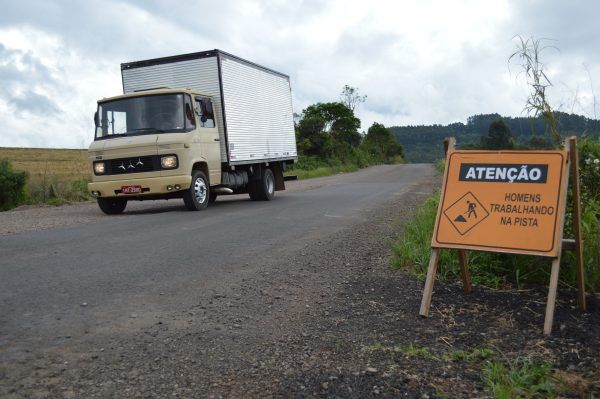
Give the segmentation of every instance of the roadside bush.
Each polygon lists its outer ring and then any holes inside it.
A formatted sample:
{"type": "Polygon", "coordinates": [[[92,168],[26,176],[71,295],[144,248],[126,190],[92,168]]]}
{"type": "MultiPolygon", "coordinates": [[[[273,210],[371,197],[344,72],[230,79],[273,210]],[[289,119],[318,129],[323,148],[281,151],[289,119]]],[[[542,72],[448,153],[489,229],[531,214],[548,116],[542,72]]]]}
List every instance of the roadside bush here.
{"type": "Polygon", "coordinates": [[[53,205],[58,205],[71,202],[85,201],[92,199],[87,189],[88,179],[79,179],[67,181],[60,181],[50,178],[44,178],[44,179],[32,181],[27,185],[27,202],[32,204],[39,203],[45,203],[53,205]]]}
{"type": "Polygon", "coordinates": [[[600,141],[596,141],[586,137],[584,137],[578,141],[579,153],[580,179],[582,187],[582,190],[588,198],[600,202],[600,141]]]}
{"type": "Polygon", "coordinates": [[[24,199],[25,195],[24,190],[27,179],[27,173],[13,170],[12,165],[7,159],[0,159],[0,211],[7,210],[16,206],[24,199]]]}

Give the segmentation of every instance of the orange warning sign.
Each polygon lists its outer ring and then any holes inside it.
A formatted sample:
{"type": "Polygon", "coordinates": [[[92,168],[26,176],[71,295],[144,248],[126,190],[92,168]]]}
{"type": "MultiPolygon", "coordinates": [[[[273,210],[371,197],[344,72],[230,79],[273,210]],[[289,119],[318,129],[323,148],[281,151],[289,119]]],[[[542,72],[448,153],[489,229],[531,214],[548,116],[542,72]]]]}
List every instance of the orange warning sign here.
{"type": "Polygon", "coordinates": [[[443,186],[432,242],[433,247],[466,249],[557,257],[560,222],[562,213],[567,173],[567,151],[505,151],[449,150],[443,186]]]}

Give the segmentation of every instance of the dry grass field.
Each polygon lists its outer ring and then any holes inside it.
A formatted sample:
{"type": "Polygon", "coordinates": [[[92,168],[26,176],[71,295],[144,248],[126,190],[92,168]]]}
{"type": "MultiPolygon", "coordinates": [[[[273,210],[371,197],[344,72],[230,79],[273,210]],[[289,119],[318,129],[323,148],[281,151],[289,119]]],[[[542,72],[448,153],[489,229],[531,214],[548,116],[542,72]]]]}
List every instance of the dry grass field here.
{"type": "Polygon", "coordinates": [[[87,199],[85,192],[85,182],[90,180],[91,173],[87,158],[87,150],[81,149],[53,149],[31,148],[16,148],[0,147],[0,159],[7,159],[11,162],[14,169],[27,172],[29,176],[26,191],[30,202],[45,202],[58,198],[59,202],[83,199],[87,199]]]}

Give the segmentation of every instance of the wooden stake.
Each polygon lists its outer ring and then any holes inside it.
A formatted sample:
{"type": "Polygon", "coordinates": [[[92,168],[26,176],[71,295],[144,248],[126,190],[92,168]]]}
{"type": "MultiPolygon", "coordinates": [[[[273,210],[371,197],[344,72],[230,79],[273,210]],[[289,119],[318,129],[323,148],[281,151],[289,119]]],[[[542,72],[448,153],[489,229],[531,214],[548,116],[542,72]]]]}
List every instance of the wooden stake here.
{"type": "MultiPolygon", "coordinates": [[[[549,287],[543,331],[545,335],[550,335],[552,329],[554,313],[555,308],[559,273],[562,250],[565,218],[567,197],[570,171],[566,167],[561,178],[561,184],[565,186],[561,200],[561,209],[558,210],[561,214],[559,218],[560,221],[558,229],[557,245],[558,245],[557,257],[553,259],[549,287]]],[[[567,138],[564,143],[564,147],[568,151],[567,164],[572,162],[570,147],[570,142],[571,138],[567,138]]]]}
{"type": "Polygon", "coordinates": [[[573,227],[575,242],[576,268],[578,288],[578,302],[580,310],[587,311],[585,292],[585,276],[584,269],[583,246],[583,240],[581,230],[580,188],[579,185],[579,163],[576,136],[569,137],[569,145],[571,165],[570,169],[571,175],[571,181],[573,193],[573,227]]]}
{"type": "Polygon", "coordinates": [[[458,250],[459,263],[460,267],[461,278],[463,283],[463,288],[466,293],[470,293],[472,290],[471,279],[470,274],[468,270],[467,257],[466,251],[462,250],[458,250]]]}
{"type": "Polygon", "coordinates": [[[548,294],[544,325],[543,331],[544,335],[550,335],[552,329],[554,313],[556,301],[557,290],[559,273],[560,263],[560,256],[553,259],[548,294]]]}
{"type": "Polygon", "coordinates": [[[446,137],[444,140],[444,151],[445,157],[447,156],[447,152],[450,150],[455,148],[456,144],[456,139],[453,137],[446,137]]]}
{"type": "Polygon", "coordinates": [[[430,258],[424,290],[421,304],[420,313],[421,316],[428,317],[429,311],[437,269],[439,256],[439,248],[433,248],[431,252],[430,258]]]}

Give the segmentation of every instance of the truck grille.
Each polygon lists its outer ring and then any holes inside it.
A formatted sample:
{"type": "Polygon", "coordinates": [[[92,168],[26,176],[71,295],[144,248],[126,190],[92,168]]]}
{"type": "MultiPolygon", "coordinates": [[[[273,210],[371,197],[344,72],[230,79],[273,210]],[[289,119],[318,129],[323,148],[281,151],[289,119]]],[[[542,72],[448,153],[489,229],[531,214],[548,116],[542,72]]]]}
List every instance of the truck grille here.
{"type": "Polygon", "coordinates": [[[161,169],[160,164],[160,160],[158,156],[140,156],[142,157],[137,157],[117,159],[106,160],[106,166],[107,174],[114,175],[149,172],[153,171],[157,171],[161,169]]]}

